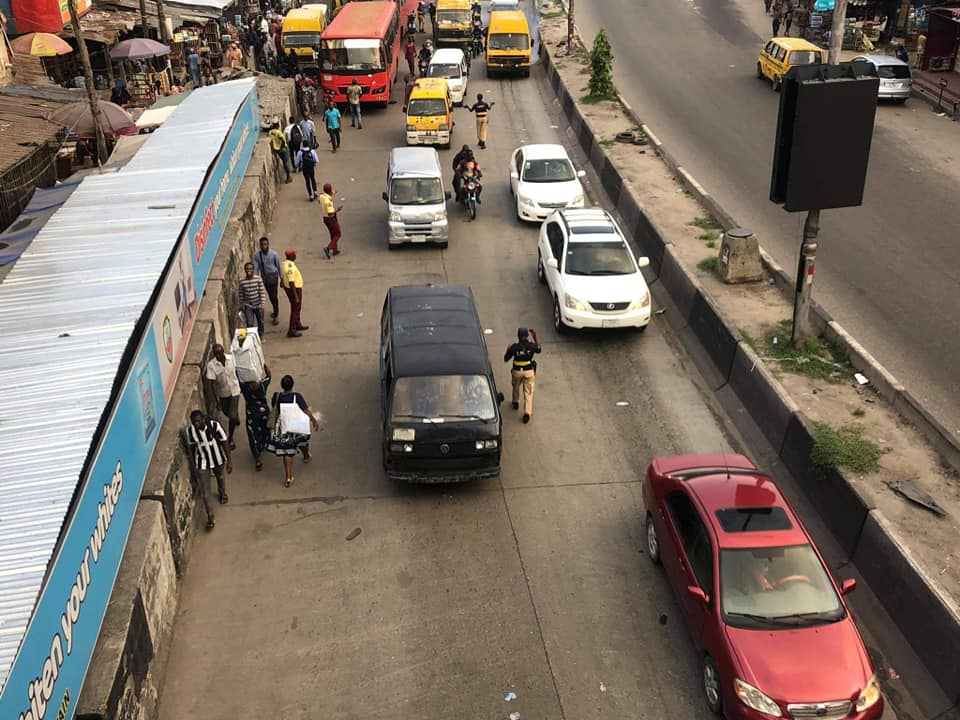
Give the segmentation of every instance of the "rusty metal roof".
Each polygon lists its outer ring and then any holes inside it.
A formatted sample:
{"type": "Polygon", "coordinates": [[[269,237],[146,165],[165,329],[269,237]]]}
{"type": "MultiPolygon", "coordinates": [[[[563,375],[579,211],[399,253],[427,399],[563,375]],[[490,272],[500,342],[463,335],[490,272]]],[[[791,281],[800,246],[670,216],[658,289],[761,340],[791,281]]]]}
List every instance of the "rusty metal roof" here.
{"type": "MultiPolygon", "coordinates": [[[[140,11],[112,9],[93,7],[79,19],[85,39],[110,45],[116,44],[119,33],[130,32],[140,25],[140,11]]],[[[60,34],[63,37],[73,37],[71,24],[66,24],[60,34]]]]}
{"type": "Polygon", "coordinates": [[[54,110],[62,106],[63,102],[20,96],[13,96],[0,93],[0,187],[8,190],[2,176],[48,142],[60,144],[63,136],[61,127],[44,119],[54,110]]]}

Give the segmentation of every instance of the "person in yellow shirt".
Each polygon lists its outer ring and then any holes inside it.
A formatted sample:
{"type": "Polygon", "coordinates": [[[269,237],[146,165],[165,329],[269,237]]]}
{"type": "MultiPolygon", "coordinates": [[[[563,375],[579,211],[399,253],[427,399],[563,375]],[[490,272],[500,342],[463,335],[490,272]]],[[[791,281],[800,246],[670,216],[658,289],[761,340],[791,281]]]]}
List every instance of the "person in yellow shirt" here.
{"type": "Polygon", "coordinates": [[[280,159],[286,174],[285,184],[292,182],[291,173],[291,159],[289,147],[278,120],[275,119],[271,126],[269,133],[271,144],[271,148],[274,156],[280,159]]]}
{"type": "Polygon", "coordinates": [[[303,278],[295,262],[296,258],[296,251],[288,248],[285,252],[285,259],[281,264],[280,281],[286,293],[291,307],[287,337],[298,337],[302,335],[301,331],[309,329],[309,326],[303,325],[301,321],[303,278]]]}

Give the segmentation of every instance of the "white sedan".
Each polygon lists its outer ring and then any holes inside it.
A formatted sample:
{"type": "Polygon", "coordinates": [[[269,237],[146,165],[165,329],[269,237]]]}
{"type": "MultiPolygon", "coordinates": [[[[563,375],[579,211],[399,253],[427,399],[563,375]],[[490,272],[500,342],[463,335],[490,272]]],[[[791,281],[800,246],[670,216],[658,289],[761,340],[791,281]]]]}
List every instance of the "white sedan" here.
{"type": "Polygon", "coordinates": [[[584,170],[576,171],[564,148],[556,144],[531,144],[516,149],[511,158],[509,170],[511,192],[516,196],[516,214],[518,219],[540,222],[558,208],[571,207],[584,207],[584,190],[579,178],[585,175],[584,170]]]}
{"type": "Polygon", "coordinates": [[[574,209],[557,210],[544,222],[539,232],[537,273],[540,281],[548,286],[553,300],[554,327],[559,333],[571,328],[608,328],[633,327],[643,331],[649,323],[651,315],[650,291],[640,270],[650,264],[647,257],[635,258],[621,230],[610,214],[600,208],[574,209]]]}

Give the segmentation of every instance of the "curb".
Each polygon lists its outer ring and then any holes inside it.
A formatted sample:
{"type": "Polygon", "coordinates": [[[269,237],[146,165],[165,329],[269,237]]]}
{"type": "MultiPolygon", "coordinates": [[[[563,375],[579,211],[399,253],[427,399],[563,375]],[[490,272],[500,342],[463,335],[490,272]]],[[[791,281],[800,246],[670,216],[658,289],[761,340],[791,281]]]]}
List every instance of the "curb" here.
{"type": "MultiPolygon", "coordinates": [[[[873,591],[927,669],[950,698],[960,698],[960,616],[956,604],[927,577],[866,494],[838,470],[816,471],[809,461],[814,436],[808,420],[726,319],[693,276],[686,272],[613,163],[596,140],[587,120],[582,116],[553,64],[548,48],[541,42],[540,55],[550,84],[602,184],[633,233],[633,242],[651,258],[651,268],[677,308],[677,316],[667,315],[672,326],[689,329],[704,348],[713,365],[709,374],[720,377],[715,391],[728,384],[760,428],[787,469],[794,476],[834,537],[861,571],[873,591]]],[[[844,346],[851,363],[871,381],[878,393],[921,431],[947,460],[960,468],[960,444],[910,396],[900,383],[819,306],[814,303],[814,325],[844,346]]],[[[649,126],[642,123],[619,93],[618,98],[629,118],[643,130],[654,149],[685,187],[727,230],[739,225],[673,157],[649,126]]],[[[761,256],[776,285],[792,299],[794,282],[761,247],[761,256]]]]}

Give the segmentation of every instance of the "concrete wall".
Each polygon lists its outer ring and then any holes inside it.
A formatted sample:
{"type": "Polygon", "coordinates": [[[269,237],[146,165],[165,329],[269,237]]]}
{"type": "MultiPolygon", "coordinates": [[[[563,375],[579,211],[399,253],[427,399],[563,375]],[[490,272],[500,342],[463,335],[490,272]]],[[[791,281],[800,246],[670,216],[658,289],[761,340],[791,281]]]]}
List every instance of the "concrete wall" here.
{"type": "MultiPolygon", "coordinates": [[[[130,535],[95,651],[77,706],[77,720],[150,720],[154,719],[177,605],[180,581],[188,563],[194,533],[202,524],[202,507],[180,436],[194,408],[214,409],[216,399],[206,396],[201,373],[214,342],[227,343],[237,322],[236,284],[244,261],[252,256],[259,237],[266,233],[284,175],[273,160],[265,134],[258,140],[212,269],[182,367],[148,472],[130,535]]],[[[258,83],[263,121],[277,115],[287,116],[294,105],[292,82],[263,78],[258,83]]]]}
{"type": "MultiPolygon", "coordinates": [[[[712,390],[733,392],[807,495],[828,528],[855,564],[927,669],[955,705],[960,700],[960,609],[921,569],[905,545],[867,498],[839,470],[815,471],[809,460],[813,441],[808,420],[741,337],[735,327],[725,319],[704,289],[677,259],[671,244],[666,241],[596,139],[588,118],[584,117],[553,65],[546,45],[540,48],[549,81],[572,128],[610,198],[614,202],[640,253],[651,257],[651,270],[675,306],[665,316],[680,336],[693,336],[710,360],[699,367],[712,390]]],[[[814,327],[844,345],[852,364],[869,378],[880,395],[921,431],[948,462],[959,468],[960,448],[954,438],[937,423],[882,366],[819,306],[814,306],[814,327]]],[[[727,230],[738,225],[695,180],[676,162],[651,129],[641,123],[621,97],[626,112],[644,130],[658,154],[701,203],[727,230]]],[[[792,297],[793,283],[768,255],[763,259],[780,287],[792,297]]]]}

